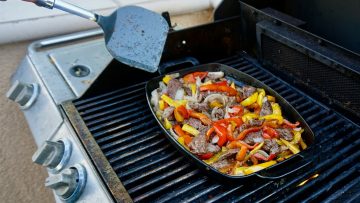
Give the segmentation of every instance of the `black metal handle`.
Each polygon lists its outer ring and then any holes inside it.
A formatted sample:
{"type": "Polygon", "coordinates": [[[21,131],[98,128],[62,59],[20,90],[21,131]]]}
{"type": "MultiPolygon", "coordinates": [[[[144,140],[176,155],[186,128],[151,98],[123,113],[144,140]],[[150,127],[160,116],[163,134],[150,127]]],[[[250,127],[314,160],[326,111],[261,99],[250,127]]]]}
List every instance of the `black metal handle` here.
{"type": "MultiPolygon", "coordinates": [[[[159,75],[165,74],[169,72],[176,71],[171,69],[171,68],[175,68],[173,67],[184,65],[188,63],[192,65],[190,66],[194,66],[199,65],[199,61],[196,58],[192,57],[185,57],[183,58],[182,58],[165,62],[163,63],[159,66],[158,71],[161,74],[159,75]]],[[[178,67],[181,68],[185,68],[183,67],[178,67]]]]}
{"type": "Polygon", "coordinates": [[[312,165],[312,160],[310,160],[304,159],[304,157],[300,155],[296,155],[296,157],[292,157],[292,158],[282,162],[277,163],[274,167],[267,169],[262,170],[256,173],[257,176],[264,179],[272,179],[270,180],[276,179],[283,178],[295,172],[305,168],[311,165],[312,165]],[[290,162],[288,161],[293,162],[295,161],[297,162],[295,163],[288,163],[290,162]],[[300,161],[296,161],[298,159],[302,159],[300,161]],[[276,175],[276,174],[280,174],[281,175],[276,175]]]}

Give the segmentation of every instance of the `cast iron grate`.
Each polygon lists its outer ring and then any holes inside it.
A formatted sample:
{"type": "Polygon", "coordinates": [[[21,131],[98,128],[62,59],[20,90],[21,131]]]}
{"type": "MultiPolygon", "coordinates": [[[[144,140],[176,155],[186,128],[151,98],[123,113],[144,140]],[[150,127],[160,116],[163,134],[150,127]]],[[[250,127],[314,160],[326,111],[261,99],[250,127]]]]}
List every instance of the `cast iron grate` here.
{"type": "Polygon", "coordinates": [[[226,64],[251,75],[268,85],[279,93],[297,109],[307,121],[313,130],[316,136],[314,167],[305,171],[301,171],[282,179],[274,181],[262,181],[241,185],[230,185],[214,181],[188,162],[168,141],[162,134],[146,103],[144,87],[145,82],[134,85],[94,97],[73,102],[77,109],[116,173],[135,202],[224,202],[261,201],[265,202],[273,200],[289,202],[298,201],[326,201],[359,200],[360,194],[360,150],[360,128],[335,112],[319,103],[273,75],[264,69],[251,63],[240,55],[237,55],[217,62],[226,64]],[[312,179],[302,186],[297,185],[319,173],[317,178],[312,179]]]}

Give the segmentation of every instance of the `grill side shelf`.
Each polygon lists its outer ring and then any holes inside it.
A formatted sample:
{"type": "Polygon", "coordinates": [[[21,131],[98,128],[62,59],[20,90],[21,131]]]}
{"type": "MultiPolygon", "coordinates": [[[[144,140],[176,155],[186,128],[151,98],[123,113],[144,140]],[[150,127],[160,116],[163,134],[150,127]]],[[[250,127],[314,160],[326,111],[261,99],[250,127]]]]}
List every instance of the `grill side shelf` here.
{"type": "Polygon", "coordinates": [[[81,141],[83,145],[97,169],[103,179],[105,184],[111,192],[115,201],[118,202],[134,202],[131,198],[125,188],[116,174],[113,170],[111,166],[93,137],[93,136],[86,126],[82,118],[72,102],[68,101],[63,103],[62,107],[64,110],[67,117],[74,128],[81,141]]]}

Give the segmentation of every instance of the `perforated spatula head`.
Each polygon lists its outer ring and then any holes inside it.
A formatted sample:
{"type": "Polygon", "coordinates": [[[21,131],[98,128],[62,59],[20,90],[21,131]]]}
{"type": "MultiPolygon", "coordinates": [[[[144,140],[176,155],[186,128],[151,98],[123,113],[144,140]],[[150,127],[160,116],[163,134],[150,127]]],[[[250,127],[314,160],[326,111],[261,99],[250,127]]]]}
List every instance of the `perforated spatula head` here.
{"type": "Polygon", "coordinates": [[[128,65],[150,72],[156,72],[158,68],[164,46],[166,41],[167,35],[169,29],[168,24],[162,16],[156,13],[140,7],[132,6],[127,6],[118,9],[109,16],[98,16],[97,23],[103,28],[105,37],[106,46],[108,50],[114,58],[128,65]]]}

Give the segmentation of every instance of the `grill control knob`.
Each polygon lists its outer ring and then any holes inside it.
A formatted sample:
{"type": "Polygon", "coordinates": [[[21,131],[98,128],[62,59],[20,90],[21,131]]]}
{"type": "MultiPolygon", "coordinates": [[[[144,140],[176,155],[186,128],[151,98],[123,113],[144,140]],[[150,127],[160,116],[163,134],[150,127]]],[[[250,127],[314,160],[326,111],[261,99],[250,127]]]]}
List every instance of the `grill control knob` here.
{"type": "Polygon", "coordinates": [[[32,158],[33,162],[50,168],[54,168],[59,164],[63,157],[65,147],[63,142],[44,141],[46,142],[34,153],[34,154],[32,158]]]}
{"type": "Polygon", "coordinates": [[[85,168],[81,165],[80,164],[76,164],[75,166],[62,170],[59,174],[53,175],[48,177],[45,182],[45,186],[50,188],[54,190],[57,195],[63,200],[66,202],[72,202],[76,201],[81,194],[85,185],[86,181],[86,172],[85,168]]]}
{"type": "Polygon", "coordinates": [[[39,88],[38,84],[34,83],[33,84],[23,83],[17,80],[16,80],[9,90],[6,95],[9,99],[14,101],[18,103],[22,109],[25,109],[30,107],[35,101],[39,93],[39,88]]]}
{"type": "Polygon", "coordinates": [[[78,174],[76,169],[66,168],[68,169],[64,169],[61,173],[48,177],[45,182],[45,186],[53,189],[58,196],[65,199],[70,197],[74,192],[77,185],[78,178],[78,174]]]}

